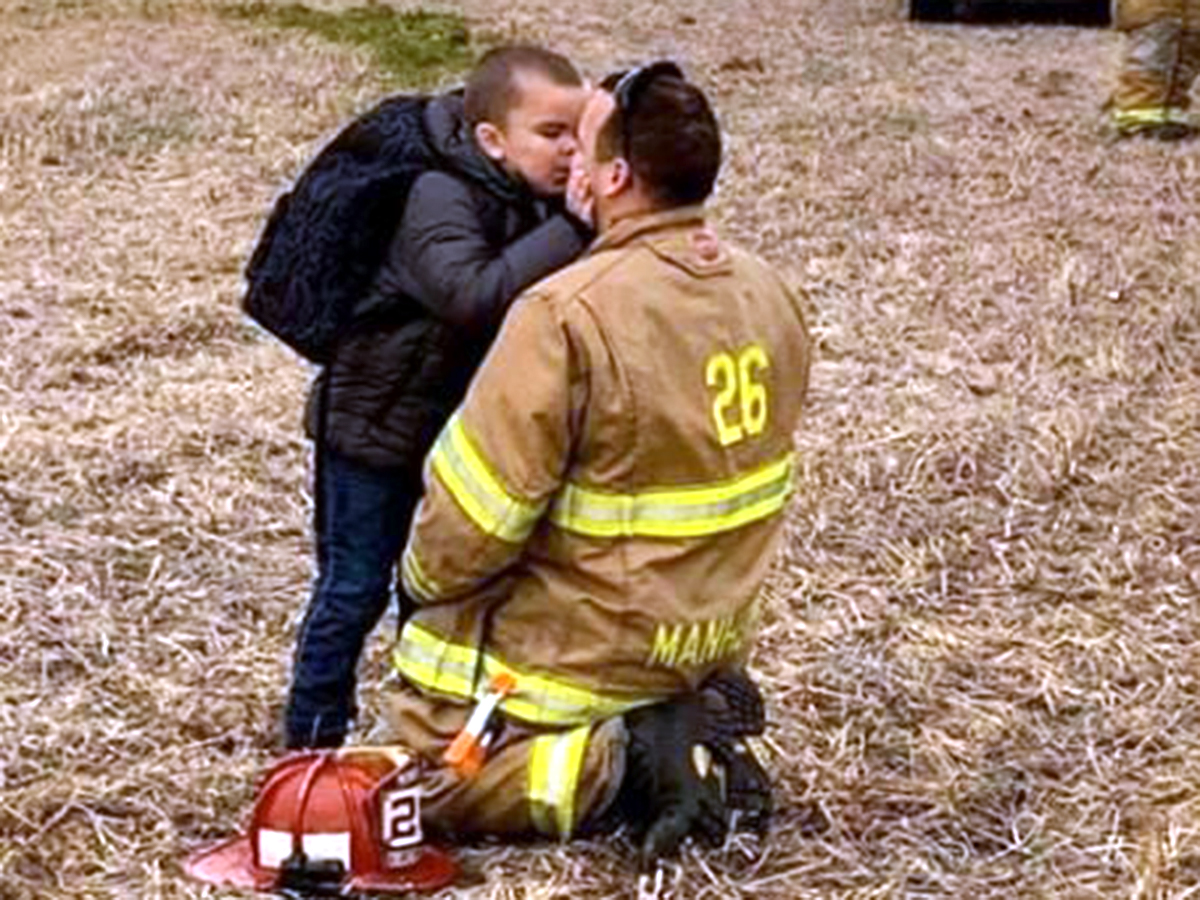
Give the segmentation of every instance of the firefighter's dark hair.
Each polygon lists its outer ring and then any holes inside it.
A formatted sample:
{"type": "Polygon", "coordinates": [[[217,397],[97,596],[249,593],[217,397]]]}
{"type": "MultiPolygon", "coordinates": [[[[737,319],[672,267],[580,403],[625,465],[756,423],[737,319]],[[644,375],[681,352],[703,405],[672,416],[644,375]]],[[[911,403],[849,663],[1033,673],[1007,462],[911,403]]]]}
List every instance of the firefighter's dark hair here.
{"type": "Polygon", "coordinates": [[[701,90],[674,73],[679,71],[667,63],[658,75],[650,78],[641,85],[634,83],[631,90],[623,90],[622,84],[638,73],[609,75],[601,83],[601,87],[612,92],[617,100],[617,107],[601,128],[597,138],[597,157],[601,162],[622,156],[628,161],[635,175],[658,202],[669,207],[697,204],[707,199],[713,190],[721,164],[722,148],[719,126],[710,105],[701,90]]]}

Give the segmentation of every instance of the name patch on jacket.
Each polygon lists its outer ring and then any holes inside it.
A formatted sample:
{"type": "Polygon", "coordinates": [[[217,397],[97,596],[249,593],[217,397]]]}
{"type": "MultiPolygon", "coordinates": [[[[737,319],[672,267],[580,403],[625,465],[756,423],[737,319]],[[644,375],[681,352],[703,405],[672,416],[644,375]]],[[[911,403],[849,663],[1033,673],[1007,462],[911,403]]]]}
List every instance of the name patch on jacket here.
{"type": "Polygon", "coordinates": [[[691,623],[657,623],[652,645],[646,664],[650,667],[675,668],[690,668],[709,664],[733,655],[742,649],[751,636],[754,622],[754,612],[752,607],[732,616],[691,623]]]}

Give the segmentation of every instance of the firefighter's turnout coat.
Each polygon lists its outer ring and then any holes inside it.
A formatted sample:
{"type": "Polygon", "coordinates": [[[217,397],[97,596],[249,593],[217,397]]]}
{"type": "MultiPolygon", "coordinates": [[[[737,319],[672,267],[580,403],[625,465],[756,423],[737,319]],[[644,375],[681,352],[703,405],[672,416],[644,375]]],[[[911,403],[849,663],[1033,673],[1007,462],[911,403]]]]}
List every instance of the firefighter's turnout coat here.
{"type": "MultiPolygon", "coordinates": [[[[716,668],[744,658],[755,632],[757,595],[774,553],[794,478],[793,437],[805,398],[811,346],[798,299],[766,263],[717,239],[696,207],[620,221],[597,241],[583,260],[534,287],[514,305],[490,354],[426,462],[426,493],[401,564],[405,587],[422,605],[404,627],[393,661],[403,683],[394,718],[406,743],[445,742],[471,703],[505,672],[515,685],[500,706],[518,736],[537,736],[492,770],[518,793],[492,816],[455,787],[447,824],[506,831],[531,826],[565,835],[612,792],[603,773],[588,779],[589,759],[613,776],[617,750],[586,746],[599,725],[634,707],[690,689],[716,668]],[[435,729],[430,723],[458,710],[435,729]]],[[[503,786],[493,781],[478,804],[494,806],[503,786]]]]}

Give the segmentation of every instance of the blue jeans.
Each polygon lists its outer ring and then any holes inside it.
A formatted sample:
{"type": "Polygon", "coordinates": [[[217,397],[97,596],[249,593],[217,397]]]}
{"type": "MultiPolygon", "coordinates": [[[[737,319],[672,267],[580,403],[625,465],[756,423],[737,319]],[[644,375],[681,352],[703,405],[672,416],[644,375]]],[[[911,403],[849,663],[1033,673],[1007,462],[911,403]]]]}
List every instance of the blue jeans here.
{"type": "Polygon", "coordinates": [[[404,545],[421,491],[419,471],[376,469],[335,453],[318,440],[316,466],[315,530],[318,573],[311,599],[299,631],[285,716],[285,742],[289,748],[341,746],[355,711],[356,667],[365,641],[385,611],[392,591],[395,586],[403,615],[411,604],[396,585],[395,567],[404,545]]]}

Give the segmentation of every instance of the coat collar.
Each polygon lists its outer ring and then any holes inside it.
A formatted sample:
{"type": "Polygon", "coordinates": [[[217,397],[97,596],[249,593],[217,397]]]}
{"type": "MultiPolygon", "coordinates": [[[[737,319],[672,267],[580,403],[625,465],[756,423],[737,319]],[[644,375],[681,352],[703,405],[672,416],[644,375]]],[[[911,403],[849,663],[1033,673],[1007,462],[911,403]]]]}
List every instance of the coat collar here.
{"type": "Polygon", "coordinates": [[[592,252],[618,248],[629,244],[652,233],[704,225],[705,215],[703,206],[693,205],[663,211],[632,216],[619,220],[596,239],[591,248],[592,252]]]}

